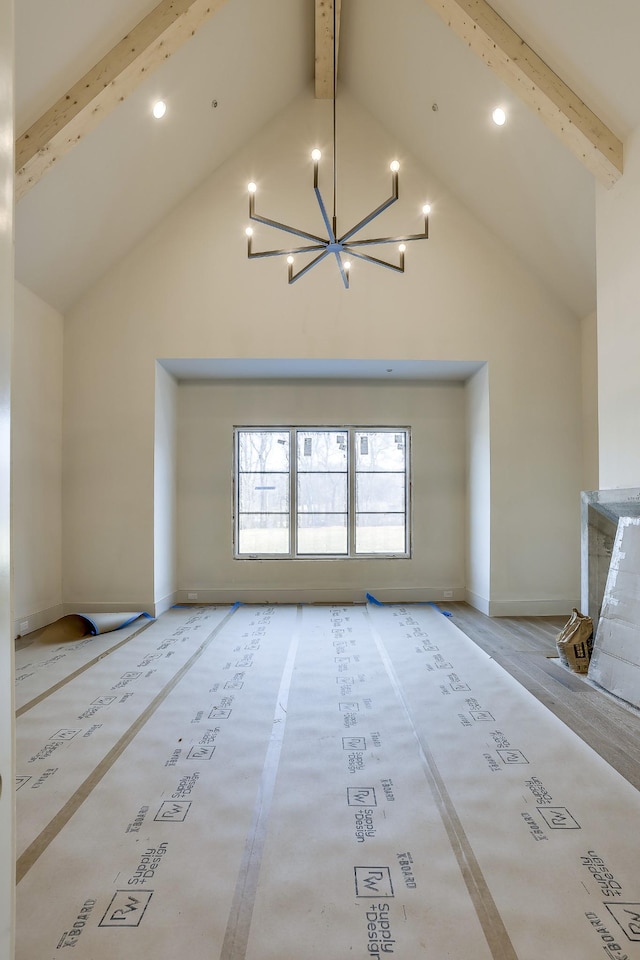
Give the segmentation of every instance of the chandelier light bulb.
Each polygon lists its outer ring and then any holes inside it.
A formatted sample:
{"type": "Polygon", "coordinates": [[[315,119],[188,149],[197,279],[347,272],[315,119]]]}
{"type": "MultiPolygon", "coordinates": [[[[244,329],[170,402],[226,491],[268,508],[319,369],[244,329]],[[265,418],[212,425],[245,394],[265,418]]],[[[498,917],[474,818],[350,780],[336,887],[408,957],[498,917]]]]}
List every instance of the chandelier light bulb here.
{"type": "Polygon", "coordinates": [[[157,119],[161,119],[165,115],[167,107],[165,102],[159,99],[154,105],[152,110],[153,116],[157,119]]]}
{"type": "Polygon", "coordinates": [[[253,234],[253,230],[251,227],[247,227],[245,231],[245,233],[247,237],[251,237],[253,234]]]}
{"type": "Polygon", "coordinates": [[[349,271],[351,267],[351,263],[350,261],[346,261],[343,266],[344,266],[344,270],[347,272],[349,271]]]}
{"type": "Polygon", "coordinates": [[[429,203],[425,203],[422,209],[423,214],[426,216],[431,212],[431,206],[429,203]]]}
{"type": "Polygon", "coordinates": [[[312,159],[314,162],[318,162],[321,158],[321,151],[317,148],[312,151],[311,155],[312,159]]]}
{"type": "Polygon", "coordinates": [[[505,124],[506,120],[506,113],[502,108],[498,107],[493,110],[492,116],[493,120],[496,125],[501,126],[505,124]]]}
{"type": "Polygon", "coordinates": [[[390,163],[390,168],[393,173],[397,173],[400,169],[400,165],[398,161],[396,160],[395,160],[390,163]]]}
{"type": "Polygon", "coordinates": [[[247,188],[249,193],[254,194],[255,194],[257,190],[257,186],[255,182],[251,181],[250,183],[249,181],[247,188]]]}
{"type": "Polygon", "coordinates": [[[406,250],[406,244],[403,243],[399,245],[399,249],[398,247],[400,253],[404,253],[406,250]]]}
{"type": "Polygon", "coordinates": [[[287,258],[287,262],[290,266],[291,265],[294,263],[294,257],[290,255],[287,258]]]}

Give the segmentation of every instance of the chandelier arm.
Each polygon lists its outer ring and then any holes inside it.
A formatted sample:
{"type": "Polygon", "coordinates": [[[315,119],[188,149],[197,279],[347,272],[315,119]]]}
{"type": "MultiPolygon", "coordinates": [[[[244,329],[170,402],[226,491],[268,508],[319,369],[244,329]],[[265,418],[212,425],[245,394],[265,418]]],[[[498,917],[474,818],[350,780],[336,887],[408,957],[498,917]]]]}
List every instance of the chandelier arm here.
{"type": "Polygon", "coordinates": [[[313,267],[329,255],[329,251],[325,247],[320,254],[303,267],[295,274],[290,270],[288,283],[291,284],[303,276],[313,267]]]}
{"type": "Polygon", "coordinates": [[[394,203],[399,198],[392,196],[386,201],[373,211],[341,237],[338,242],[342,243],[349,240],[352,236],[365,227],[394,203]]]}
{"type": "Polygon", "coordinates": [[[426,227],[424,233],[394,237],[388,237],[365,239],[356,239],[342,243],[344,247],[350,250],[356,246],[409,242],[419,240],[428,239],[428,227],[426,227]]]}
{"type": "Polygon", "coordinates": [[[248,247],[248,258],[250,259],[281,256],[312,252],[324,249],[326,245],[325,243],[286,249],[261,251],[252,251],[251,238],[249,238],[248,247]]]}
{"type": "Polygon", "coordinates": [[[326,242],[323,238],[302,230],[290,226],[277,221],[266,218],[256,214],[252,211],[250,214],[250,219],[263,224],[300,237],[304,239],[323,244],[326,242]]]}
{"type": "Polygon", "coordinates": [[[333,225],[326,210],[320,189],[317,182],[317,164],[316,167],[316,174],[314,178],[314,192],[330,239],[329,242],[334,243],[336,239],[333,225]]]}
{"type": "Polygon", "coordinates": [[[351,255],[359,259],[379,265],[383,266],[396,272],[404,273],[404,254],[400,254],[400,266],[366,254],[360,253],[354,250],[350,250],[351,255]]]}
{"type": "Polygon", "coordinates": [[[349,275],[342,262],[342,260],[339,251],[334,251],[336,259],[345,289],[349,289],[349,275]]]}
{"type": "Polygon", "coordinates": [[[366,226],[398,200],[399,195],[398,184],[398,172],[392,172],[392,195],[346,233],[338,241],[342,243],[351,237],[361,229],[366,226]]]}

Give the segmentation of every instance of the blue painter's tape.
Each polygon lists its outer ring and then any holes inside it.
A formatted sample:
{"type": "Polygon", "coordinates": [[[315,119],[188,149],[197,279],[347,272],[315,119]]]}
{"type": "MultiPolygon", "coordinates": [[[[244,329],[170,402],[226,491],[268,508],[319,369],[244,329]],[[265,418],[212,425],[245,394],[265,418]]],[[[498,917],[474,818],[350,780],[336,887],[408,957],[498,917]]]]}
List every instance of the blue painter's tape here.
{"type": "Polygon", "coordinates": [[[436,610],[446,617],[450,618],[454,617],[452,613],[448,611],[442,610],[439,607],[436,602],[430,601],[429,605],[433,606],[436,610]]]}
{"type": "Polygon", "coordinates": [[[366,597],[367,601],[372,604],[381,606],[385,605],[390,606],[409,606],[428,605],[432,606],[443,615],[450,618],[454,615],[448,611],[441,610],[435,602],[431,601],[418,601],[402,603],[386,603],[377,599],[375,596],[367,592],[366,597]]]}
{"type": "Polygon", "coordinates": [[[431,602],[423,601],[392,602],[387,602],[381,601],[376,598],[370,593],[366,593],[366,600],[370,603],[381,606],[414,606],[431,604],[431,602]]]}
{"type": "Polygon", "coordinates": [[[93,636],[98,635],[99,631],[97,624],[86,614],[80,615],[89,623],[91,627],[91,632],[93,636]]]}
{"type": "Polygon", "coordinates": [[[371,603],[375,605],[384,605],[382,601],[380,601],[371,594],[367,592],[366,594],[366,598],[369,603],[371,603]]]}

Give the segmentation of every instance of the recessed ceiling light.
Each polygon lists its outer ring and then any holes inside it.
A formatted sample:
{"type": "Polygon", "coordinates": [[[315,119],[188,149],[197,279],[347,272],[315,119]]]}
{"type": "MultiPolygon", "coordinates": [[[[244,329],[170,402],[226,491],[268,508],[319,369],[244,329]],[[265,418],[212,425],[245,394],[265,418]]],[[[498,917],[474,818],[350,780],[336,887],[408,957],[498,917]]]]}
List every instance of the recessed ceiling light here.
{"type": "Polygon", "coordinates": [[[496,125],[501,126],[505,124],[506,120],[506,112],[500,107],[498,107],[493,110],[492,116],[493,120],[496,125]]]}
{"type": "Polygon", "coordinates": [[[165,114],[167,109],[166,104],[163,100],[158,100],[153,107],[153,116],[157,119],[161,119],[165,114]]]}

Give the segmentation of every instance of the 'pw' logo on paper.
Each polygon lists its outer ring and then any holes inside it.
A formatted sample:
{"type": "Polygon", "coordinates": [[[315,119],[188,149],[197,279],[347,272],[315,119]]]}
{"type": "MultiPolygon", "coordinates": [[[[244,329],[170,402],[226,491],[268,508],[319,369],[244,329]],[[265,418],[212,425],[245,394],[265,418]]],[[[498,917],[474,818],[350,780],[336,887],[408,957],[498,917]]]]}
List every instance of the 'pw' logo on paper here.
{"type": "Polygon", "coordinates": [[[191,801],[164,801],[155,816],[153,821],[168,822],[184,822],[188,813],[189,809],[191,805],[191,801]]]}
{"type": "Polygon", "coordinates": [[[356,897],[394,897],[394,894],[390,870],[388,867],[375,867],[358,866],[354,867],[355,879],[356,897]]]}
{"type": "Polygon", "coordinates": [[[377,806],[375,788],[354,788],[348,787],[347,792],[348,806],[357,806],[372,807],[377,806]]]}
{"type": "Polygon", "coordinates": [[[129,890],[117,890],[106,912],[99,923],[99,927],[135,927],[139,926],[154,891],[136,892],[135,896],[129,890]]]}
{"type": "Polygon", "coordinates": [[[537,807],[538,811],[546,822],[550,829],[581,829],[580,825],[565,807],[537,807]]]}
{"type": "Polygon", "coordinates": [[[362,737],[346,737],[342,738],[343,746],[343,750],[350,751],[362,751],[366,750],[366,739],[362,737]]]}
{"type": "Polygon", "coordinates": [[[617,923],[630,941],[640,942],[640,903],[606,903],[604,904],[617,923]]]}
{"type": "Polygon", "coordinates": [[[513,764],[529,764],[528,760],[520,750],[514,749],[498,749],[497,752],[504,764],[510,765],[513,764]]]}
{"type": "Polygon", "coordinates": [[[74,738],[80,731],[79,729],[75,729],[63,728],[49,738],[51,740],[70,740],[74,738]]]}
{"type": "Polygon", "coordinates": [[[212,760],[215,749],[215,746],[211,747],[201,746],[195,746],[190,749],[187,755],[187,759],[198,760],[212,760]]]}

